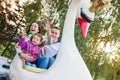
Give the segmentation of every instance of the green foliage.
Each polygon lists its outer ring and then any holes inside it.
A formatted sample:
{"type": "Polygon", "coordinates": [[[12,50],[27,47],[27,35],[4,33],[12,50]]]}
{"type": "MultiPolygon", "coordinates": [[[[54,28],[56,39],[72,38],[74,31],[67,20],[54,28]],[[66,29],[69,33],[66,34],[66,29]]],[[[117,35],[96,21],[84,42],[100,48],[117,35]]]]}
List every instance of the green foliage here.
{"type": "Polygon", "coordinates": [[[15,48],[15,42],[12,42],[9,46],[7,50],[6,51],[5,55],[4,56],[8,58],[13,59],[16,53],[15,48]]]}
{"type": "Polygon", "coordinates": [[[25,6],[26,5],[24,9],[24,16],[26,17],[26,21],[27,23],[31,23],[37,20],[38,20],[41,15],[42,11],[41,11],[43,7],[43,5],[42,5],[40,0],[35,0],[34,2],[30,3],[28,2],[30,1],[26,2],[25,6]]]}
{"type": "Polygon", "coordinates": [[[0,55],[4,49],[4,46],[2,45],[0,45],[0,55]]]}
{"type": "Polygon", "coordinates": [[[119,75],[120,77],[120,46],[118,45],[116,45],[120,43],[120,19],[117,18],[120,18],[120,12],[119,14],[120,8],[117,3],[120,2],[117,0],[116,2],[112,0],[111,2],[112,6],[110,6],[110,8],[103,9],[99,11],[96,12],[95,20],[94,21],[89,28],[88,33],[86,39],[84,39],[81,37],[81,33],[79,31],[78,23],[75,28],[75,39],[77,44],[76,44],[81,54],[89,69],[92,75],[93,79],[94,80],[118,80],[120,79],[119,75]],[[105,52],[104,50],[100,49],[100,45],[102,42],[104,46],[103,49],[109,42],[111,47],[112,46],[116,47],[117,50],[112,52],[105,52]],[[116,57],[111,59],[112,55],[114,57],[116,57]]]}

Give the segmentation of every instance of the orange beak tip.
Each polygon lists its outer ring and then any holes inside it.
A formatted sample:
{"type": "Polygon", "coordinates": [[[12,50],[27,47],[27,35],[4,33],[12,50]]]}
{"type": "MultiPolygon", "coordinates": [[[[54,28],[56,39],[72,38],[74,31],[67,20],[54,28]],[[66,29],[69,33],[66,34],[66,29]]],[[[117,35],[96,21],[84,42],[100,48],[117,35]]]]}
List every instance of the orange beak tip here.
{"type": "Polygon", "coordinates": [[[89,26],[90,26],[90,23],[85,20],[82,18],[78,18],[78,20],[80,27],[83,39],[84,38],[86,38],[89,26]]]}

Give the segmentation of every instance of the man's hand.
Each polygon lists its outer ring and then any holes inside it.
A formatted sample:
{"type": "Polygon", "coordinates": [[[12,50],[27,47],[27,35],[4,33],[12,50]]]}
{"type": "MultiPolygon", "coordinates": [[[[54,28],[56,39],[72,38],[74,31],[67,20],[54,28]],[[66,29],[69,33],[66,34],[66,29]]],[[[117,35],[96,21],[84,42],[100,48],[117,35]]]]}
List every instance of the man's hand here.
{"type": "Polygon", "coordinates": [[[50,28],[50,23],[48,19],[46,19],[44,28],[47,32],[48,31],[52,28],[50,28]]]}

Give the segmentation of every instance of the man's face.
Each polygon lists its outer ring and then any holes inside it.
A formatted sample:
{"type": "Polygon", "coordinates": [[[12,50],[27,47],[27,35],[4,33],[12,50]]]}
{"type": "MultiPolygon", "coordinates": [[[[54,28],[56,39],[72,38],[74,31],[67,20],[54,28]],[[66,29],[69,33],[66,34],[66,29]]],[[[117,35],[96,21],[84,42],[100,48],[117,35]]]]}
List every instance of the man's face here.
{"type": "Polygon", "coordinates": [[[60,35],[60,30],[56,29],[57,28],[52,28],[51,33],[52,37],[54,41],[58,39],[60,35]]]}

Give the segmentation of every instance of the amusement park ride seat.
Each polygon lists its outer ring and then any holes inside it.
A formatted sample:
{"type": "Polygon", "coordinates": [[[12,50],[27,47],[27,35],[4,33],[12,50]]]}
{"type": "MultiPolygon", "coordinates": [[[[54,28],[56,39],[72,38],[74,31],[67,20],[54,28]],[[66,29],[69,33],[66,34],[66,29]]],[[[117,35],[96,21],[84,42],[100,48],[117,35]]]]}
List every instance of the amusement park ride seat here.
{"type": "Polygon", "coordinates": [[[25,64],[25,60],[23,59],[22,58],[23,64],[23,69],[33,72],[38,72],[36,73],[44,72],[48,69],[44,69],[35,67],[29,66],[25,64]]]}

